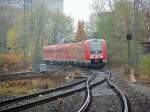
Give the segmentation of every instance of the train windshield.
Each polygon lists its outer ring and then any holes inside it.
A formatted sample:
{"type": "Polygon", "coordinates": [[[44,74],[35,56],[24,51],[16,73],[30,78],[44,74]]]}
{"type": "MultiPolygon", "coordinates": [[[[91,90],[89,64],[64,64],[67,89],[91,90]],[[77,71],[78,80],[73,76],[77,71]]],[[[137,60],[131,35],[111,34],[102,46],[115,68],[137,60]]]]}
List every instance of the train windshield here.
{"type": "Polygon", "coordinates": [[[93,54],[98,54],[102,53],[101,46],[101,42],[91,42],[90,44],[89,42],[90,49],[90,53],[93,54]]]}

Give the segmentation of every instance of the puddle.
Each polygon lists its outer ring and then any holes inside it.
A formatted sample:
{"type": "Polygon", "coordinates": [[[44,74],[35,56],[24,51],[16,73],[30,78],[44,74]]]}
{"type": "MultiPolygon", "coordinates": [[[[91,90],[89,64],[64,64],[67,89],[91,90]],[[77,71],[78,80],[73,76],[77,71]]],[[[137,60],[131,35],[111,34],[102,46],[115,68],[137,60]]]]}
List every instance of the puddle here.
{"type": "Polygon", "coordinates": [[[20,95],[29,94],[40,91],[41,90],[50,89],[54,88],[58,86],[64,82],[65,82],[65,76],[63,75],[56,75],[58,76],[54,75],[56,76],[40,76],[35,78],[25,79],[21,79],[10,81],[4,82],[0,84],[0,95],[20,95]]]}

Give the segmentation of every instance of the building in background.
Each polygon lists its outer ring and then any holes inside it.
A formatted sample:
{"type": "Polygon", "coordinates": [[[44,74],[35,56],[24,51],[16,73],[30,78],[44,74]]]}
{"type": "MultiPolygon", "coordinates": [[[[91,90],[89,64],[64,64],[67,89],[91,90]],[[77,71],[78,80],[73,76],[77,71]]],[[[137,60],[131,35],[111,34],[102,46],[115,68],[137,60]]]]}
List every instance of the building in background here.
{"type": "Polygon", "coordinates": [[[64,8],[64,0],[45,0],[45,3],[49,10],[54,11],[59,11],[63,12],[64,8]]]}
{"type": "MultiPolygon", "coordinates": [[[[0,0],[0,6],[11,6],[19,9],[23,9],[24,7],[24,1],[25,3],[25,7],[29,9],[33,7],[34,7],[34,5],[36,2],[36,0],[0,0]]],[[[63,8],[64,4],[64,1],[62,0],[44,0],[45,5],[47,6],[50,11],[59,11],[63,12],[64,6],[63,8]]]]}
{"type": "Polygon", "coordinates": [[[0,0],[0,6],[6,6],[4,7],[9,6],[14,7],[19,9],[23,9],[24,7],[24,1],[25,3],[25,7],[28,8],[32,8],[33,6],[33,0],[0,0]]]}

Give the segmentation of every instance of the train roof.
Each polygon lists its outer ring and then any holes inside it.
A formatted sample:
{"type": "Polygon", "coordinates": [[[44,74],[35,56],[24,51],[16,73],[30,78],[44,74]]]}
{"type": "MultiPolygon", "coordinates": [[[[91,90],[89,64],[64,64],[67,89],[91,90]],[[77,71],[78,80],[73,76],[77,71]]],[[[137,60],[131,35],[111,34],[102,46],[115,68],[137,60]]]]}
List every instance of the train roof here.
{"type": "Polygon", "coordinates": [[[102,41],[106,41],[103,39],[99,39],[93,38],[95,39],[89,39],[84,42],[93,42],[102,41]]]}
{"type": "Polygon", "coordinates": [[[60,44],[53,45],[49,45],[42,47],[45,49],[54,48],[58,47],[56,48],[61,47],[63,47],[61,46],[66,47],[71,45],[78,44],[76,43],[80,44],[84,42],[94,42],[96,40],[100,41],[104,41],[104,39],[89,39],[87,40],[74,43],[60,44]]]}

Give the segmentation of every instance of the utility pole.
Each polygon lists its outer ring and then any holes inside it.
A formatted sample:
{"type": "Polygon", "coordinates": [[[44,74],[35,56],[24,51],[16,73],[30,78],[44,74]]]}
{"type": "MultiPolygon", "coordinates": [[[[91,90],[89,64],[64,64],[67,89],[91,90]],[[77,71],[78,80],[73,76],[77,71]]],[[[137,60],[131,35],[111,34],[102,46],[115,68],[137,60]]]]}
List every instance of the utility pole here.
{"type": "Polygon", "coordinates": [[[134,34],[134,38],[135,46],[134,44],[135,48],[134,46],[135,50],[134,48],[135,52],[135,54],[134,57],[135,55],[134,60],[134,67],[137,68],[139,57],[139,37],[138,32],[139,34],[138,30],[139,24],[138,18],[139,6],[139,0],[134,0],[134,24],[133,28],[134,34]]]}
{"type": "Polygon", "coordinates": [[[24,65],[24,71],[26,67],[25,66],[25,60],[26,52],[25,54],[26,50],[26,23],[25,25],[26,21],[26,13],[25,15],[26,11],[25,12],[26,9],[25,0],[24,1],[23,7],[24,9],[24,31],[23,44],[23,51],[24,59],[23,64],[24,62],[23,67],[24,65]]]}
{"type": "Polygon", "coordinates": [[[130,64],[130,42],[132,38],[132,34],[130,33],[129,32],[126,36],[128,43],[128,68],[130,64]]]}
{"type": "Polygon", "coordinates": [[[26,45],[24,44],[26,44],[25,40],[26,42],[26,19],[25,21],[26,17],[26,13],[25,15],[26,11],[25,12],[26,9],[25,0],[24,1],[24,6],[23,4],[24,8],[24,31],[23,44],[24,58],[26,54],[25,51],[26,53],[26,45]]]}

